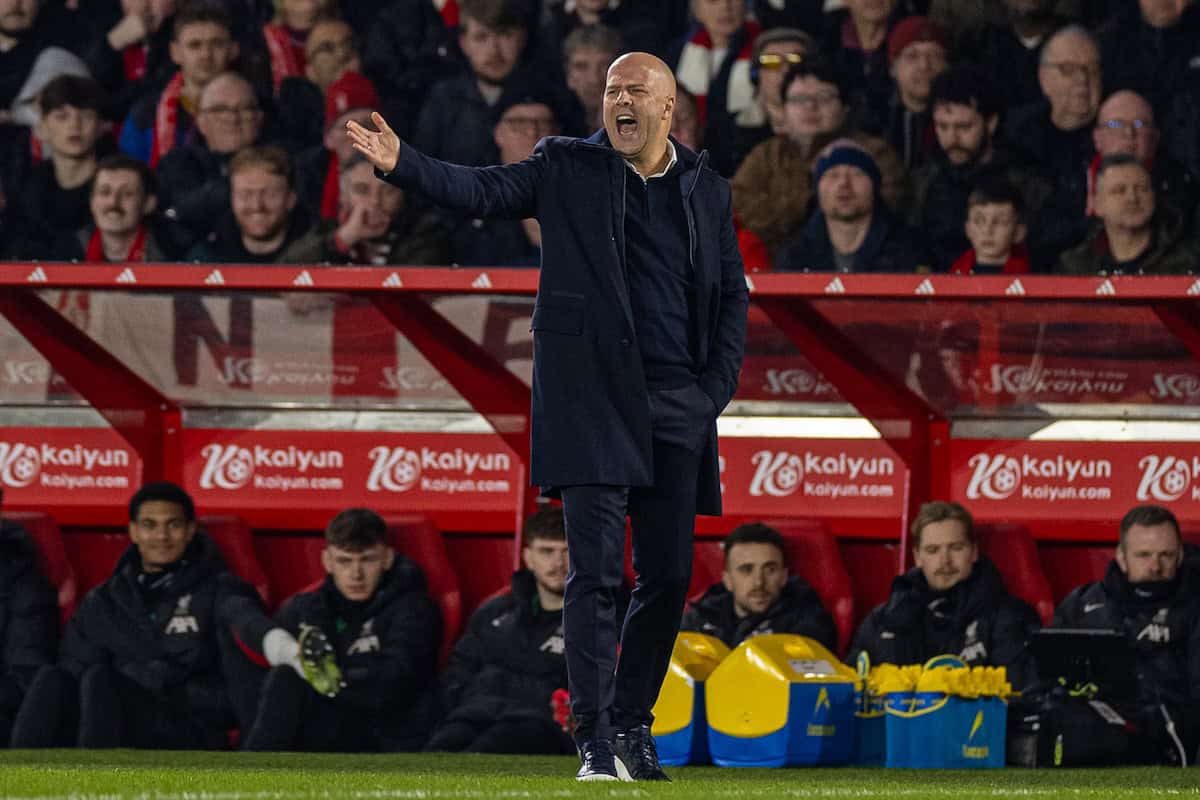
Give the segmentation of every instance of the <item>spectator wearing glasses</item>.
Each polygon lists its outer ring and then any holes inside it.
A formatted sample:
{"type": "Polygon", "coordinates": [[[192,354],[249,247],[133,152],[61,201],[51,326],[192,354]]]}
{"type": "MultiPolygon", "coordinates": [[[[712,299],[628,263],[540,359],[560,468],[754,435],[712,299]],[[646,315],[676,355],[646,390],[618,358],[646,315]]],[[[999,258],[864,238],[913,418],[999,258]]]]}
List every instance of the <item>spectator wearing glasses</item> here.
{"type": "Polygon", "coordinates": [[[847,122],[848,109],[845,83],[827,62],[812,60],[789,68],[783,80],[782,93],[785,106],[784,133],[774,136],[757,146],[747,157],[732,180],[734,210],[745,227],[761,240],[773,258],[779,248],[801,228],[808,217],[814,189],[812,172],[817,153],[836,138],[850,138],[867,151],[880,173],[880,194],[887,205],[896,209],[907,189],[907,176],[897,156],[886,142],[853,129],[847,122]]]}
{"type": "Polygon", "coordinates": [[[1160,149],[1161,136],[1153,109],[1143,96],[1124,89],[1113,94],[1101,104],[1092,138],[1098,155],[1093,160],[1089,174],[1089,213],[1093,213],[1092,202],[1095,173],[1103,157],[1122,153],[1134,156],[1151,172],[1153,185],[1159,201],[1172,206],[1182,213],[1186,224],[1193,227],[1197,204],[1200,200],[1200,181],[1184,166],[1174,161],[1160,149]]]}
{"type": "Polygon", "coordinates": [[[782,91],[783,79],[790,67],[801,63],[811,54],[816,54],[817,48],[815,40],[805,31],[795,28],[777,28],[765,31],[755,40],[750,75],[754,90],[755,102],[737,117],[732,153],[735,170],[754,147],[773,136],[783,133],[785,123],[785,112],[782,91]]]}
{"type": "Polygon", "coordinates": [[[1013,148],[1018,159],[1051,182],[1052,189],[1039,215],[1043,223],[1031,229],[1029,243],[1034,263],[1053,264],[1062,252],[1078,243],[1087,233],[1085,212],[1087,169],[1095,153],[1092,133],[1101,97],[1101,73],[1100,52],[1092,34],[1080,26],[1071,25],[1055,33],[1042,48],[1038,74],[1045,101],[1015,111],[1004,122],[1004,138],[1013,148]]]}
{"type": "MultiPolygon", "coordinates": [[[[512,220],[493,218],[471,218],[461,222],[452,238],[454,263],[465,266],[537,267],[540,261],[541,245],[541,231],[537,219],[512,220]]],[[[529,157],[540,139],[559,134],[558,118],[550,100],[540,96],[524,96],[511,99],[500,112],[494,131],[495,144],[499,151],[501,164],[513,164],[529,157]]]]}
{"type": "Polygon", "coordinates": [[[1062,255],[1059,271],[1065,274],[1183,274],[1195,272],[1200,264],[1200,252],[1196,241],[1187,237],[1180,212],[1157,201],[1150,171],[1133,155],[1122,153],[1105,157],[1096,172],[1093,206],[1101,224],[1094,226],[1085,241],[1062,255]]]}
{"type": "Polygon", "coordinates": [[[211,232],[214,223],[229,212],[229,163],[236,152],[258,142],[262,128],[263,114],[250,83],[237,73],[228,72],[214,78],[203,90],[196,112],[197,141],[174,149],[163,158],[158,169],[164,215],[175,231],[173,247],[181,253],[211,232]]]}

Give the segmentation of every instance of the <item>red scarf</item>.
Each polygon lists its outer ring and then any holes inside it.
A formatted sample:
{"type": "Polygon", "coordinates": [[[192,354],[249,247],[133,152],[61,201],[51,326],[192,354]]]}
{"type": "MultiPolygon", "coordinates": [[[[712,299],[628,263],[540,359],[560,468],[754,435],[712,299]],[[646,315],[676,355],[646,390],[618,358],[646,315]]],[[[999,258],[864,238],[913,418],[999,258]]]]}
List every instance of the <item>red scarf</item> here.
{"type": "Polygon", "coordinates": [[[179,105],[181,101],[184,82],[182,73],[177,71],[162,92],[156,110],[150,158],[150,167],[156,167],[161,158],[174,147],[177,133],[179,105]]]}
{"type": "Polygon", "coordinates": [[[447,28],[456,28],[459,24],[459,10],[457,0],[432,0],[434,8],[440,13],[447,28]]]}
{"type": "MultiPolygon", "coordinates": [[[[1030,274],[1031,270],[1028,251],[1024,244],[1018,244],[1013,246],[1008,259],[1003,266],[1001,274],[1010,275],[1030,274]]],[[[972,247],[955,261],[950,270],[951,274],[967,275],[974,274],[974,269],[976,262],[976,250],[972,247]]]]}
{"type": "MultiPolygon", "coordinates": [[[[703,128],[707,123],[707,99],[712,79],[713,42],[709,33],[702,25],[697,25],[682,50],[675,72],[677,81],[695,96],[699,121],[703,128]]],[[[762,28],[756,21],[747,21],[741,29],[744,39],[729,73],[726,91],[726,111],[735,117],[755,104],[755,91],[750,78],[750,67],[754,43],[762,28]]]]}
{"type": "MultiPolygon", "coordinates": [[[[99,229],[94,229],[87,246],[85,257],[86,263],[108,263],[104,252],[102,234],[99,229]]],[[[140,225],[124,260],[131,263],[144,261],[147,230],[146,225],[140,225]]]]}
{"type": "Polygon", "coordinates": [[[336,155],[330,150],[329,155],[329,163],[323,186],[320,210],[320,215],[323,220],[338,220],[340,189],[339,185],[340,177],[340,169],[336,155]]]}
{"type": "Polygon", "coordinates": [[[128,46],[122,51],[123,73],[126,80],[130,82],[138,80],[144,77],[146,71],[148,54],[148,46],[142,42],[128,46]]]}
{"type": "Polygon", "coordinates": [[[284,78],[303,75],[305,64],[305,54],[303,41],[298,42],[291,30],[283,25],[268,23],[263,26],[262,31],[269,51],[274,91],[277,96],[280,86],[284,78]]]}

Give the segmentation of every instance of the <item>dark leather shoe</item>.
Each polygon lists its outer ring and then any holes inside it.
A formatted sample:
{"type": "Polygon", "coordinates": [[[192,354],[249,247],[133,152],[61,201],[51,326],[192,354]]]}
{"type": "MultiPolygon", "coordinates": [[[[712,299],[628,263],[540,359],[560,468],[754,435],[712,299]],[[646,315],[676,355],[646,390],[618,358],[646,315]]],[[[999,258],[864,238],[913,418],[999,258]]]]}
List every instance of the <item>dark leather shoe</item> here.
{"type": "Polygon", "coordinates": [[[614,745],[615,755],[619,764],[623,764],[633,781],[671,781],[660,765],[655,742],[648,724],[620,730],[616,734],[614,745]]]}
{"type": "Polygon", "coordinates": [[[595,739],[583,743],[579,749],[581,765],[576,777],[576,781],[616,781],[620,780],[611,743],[605,739],[595,739]]]}

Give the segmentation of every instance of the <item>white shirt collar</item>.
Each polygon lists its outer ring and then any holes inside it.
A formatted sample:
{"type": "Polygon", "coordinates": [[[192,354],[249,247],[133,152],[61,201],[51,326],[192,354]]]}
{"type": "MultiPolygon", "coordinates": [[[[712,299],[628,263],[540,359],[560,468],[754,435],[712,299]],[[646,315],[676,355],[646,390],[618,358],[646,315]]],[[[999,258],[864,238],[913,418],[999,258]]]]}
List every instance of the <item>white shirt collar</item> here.
{"type": "Polygon", "coordinates": [[[650,179],[659,178],[663,177],[674,167],[677,162],[677,152],[672,141],[668,138],[667,142],[670,158],[668,163],[660,172],[643,177],[636,169],[629,160],[625,161],[627,167],[633,171],[645,183],[650,179]]]}

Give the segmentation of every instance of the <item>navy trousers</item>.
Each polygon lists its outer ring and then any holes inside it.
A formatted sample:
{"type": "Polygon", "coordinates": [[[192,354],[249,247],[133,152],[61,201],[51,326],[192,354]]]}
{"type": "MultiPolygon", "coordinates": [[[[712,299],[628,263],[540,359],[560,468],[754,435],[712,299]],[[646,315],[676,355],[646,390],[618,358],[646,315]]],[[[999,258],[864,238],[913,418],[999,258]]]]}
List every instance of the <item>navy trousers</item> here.
{"type": "Polygon", "coordinates": [[[564,603],[564,628],[569,688],[578,744],[594,738],[611,738],[613,730],[652,723],[651,711],[668,667],[690,581],[700,451],[715,413],[701,390],[694,386],[650,394],[654,429],[654,486],[624,487],[601,485],[570,486],[561,488],[570,560],[564,603]],[[622,629],[614,615],[622,578],[626,515],[631,521],[633,563],[637,578],[622,629]]]}

